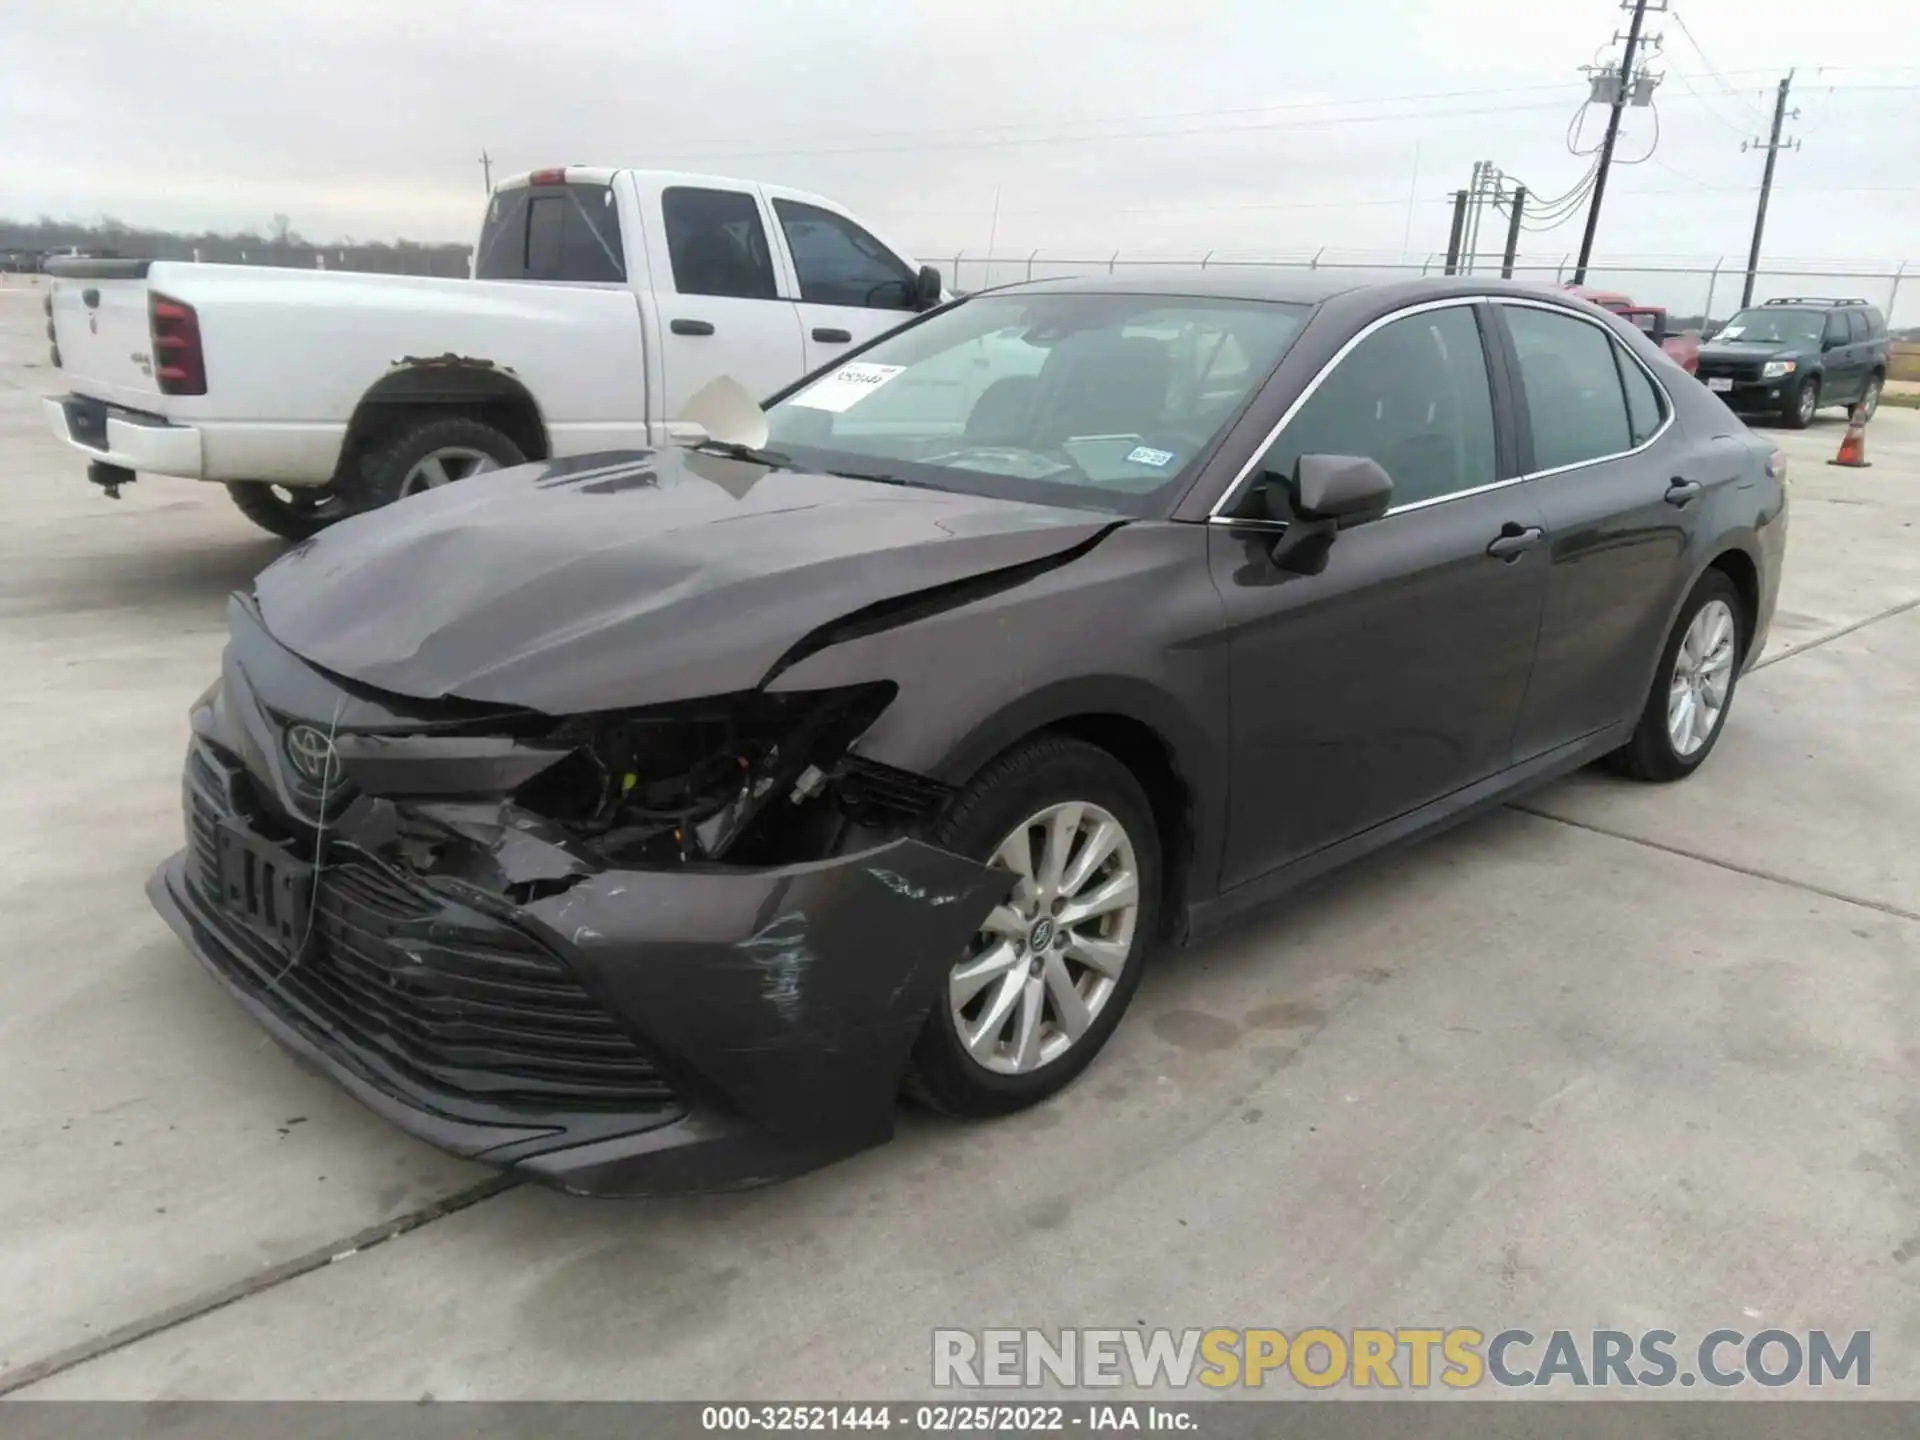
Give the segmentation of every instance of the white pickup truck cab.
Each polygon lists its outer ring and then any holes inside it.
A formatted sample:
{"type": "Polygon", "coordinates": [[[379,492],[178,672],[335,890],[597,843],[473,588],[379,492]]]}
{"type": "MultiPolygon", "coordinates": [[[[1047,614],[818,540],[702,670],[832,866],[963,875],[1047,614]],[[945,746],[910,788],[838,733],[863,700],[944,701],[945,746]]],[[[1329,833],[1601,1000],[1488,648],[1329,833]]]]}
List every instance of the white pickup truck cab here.
{"type": "Polygon", "coordinates": [[[765,184],[673,173],[567,167],[509,178],[491,196],[468,280],[146,260],[68,258],[49,262],[48,333],[72,393],[44,402],[51,430],[89,460],[89,477],[114,494],[139,471],[224,483],[247,516],[277,535],[300,539],[340,516],[482,470],[534,459],[664,443],[684,401],[722,373],[765,395],[944,298],[939,277],[830,200],[765,184]]]}

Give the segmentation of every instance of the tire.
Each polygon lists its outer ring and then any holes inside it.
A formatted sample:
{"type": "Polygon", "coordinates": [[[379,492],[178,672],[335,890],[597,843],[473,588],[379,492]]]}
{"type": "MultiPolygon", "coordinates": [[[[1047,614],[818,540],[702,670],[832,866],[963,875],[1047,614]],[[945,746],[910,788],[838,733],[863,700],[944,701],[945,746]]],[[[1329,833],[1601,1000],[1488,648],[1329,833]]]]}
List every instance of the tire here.
{"type": "MultiPolygon", "coordinates": [[[[984,1118],[1023,1109],[1061,1090],[1091,1062],[1118,1025],[1139,983],[1159,925],[1163,864],[1151,805],[1134,775],[1108,752],[1072,738],[1044,735],[1018,746],[989,764],[946,809],[924,838],[962,855],[992,862],[1028,818],[1052,815],[1057,807],[1080,806],[1081,828],[1074,832],[1063,879],[1071,881],[1076,860],[1105,820],[1117,825],[1126,843],[1095,865],[1074,891],[1084,900],[1120,877],[1130,848],[1138,902],[1129,917],[1113,910],[1078,926],[1053,923],[1060,906],[1034,904],[1035,889],[1024,881],[945,977],[909,1063],[905,1091],[932,1109],[957,1117],[984,1118]],[[997,1051],[991,1067],[966,1046],[960,1025],[986,1022],[988,1010],[1007,994],[1019,997],[1005,1021],[980,1048],[997,1051]],[[1006,958],[999,945],[1012,946],[1012,961],[965,1000],[956,1016],[954,981],[970,966],[993,966],[1006,958]],[[1092,1015],[1084,1030],[1071,1038],[1055,995],[1065,984],[1092,1015]],[[1103,942],[1105,975],[1078,958],[1089,939],[1103,942]],[[1032,928],[1016,943],[1001,923],[1016,917],[1032,928]],[[1064,949],[1050,943],[1042,925],[1067,936],[1064,949]],[[1032,945],[1037,936],[1047,958],[1038,974],[1032,945]],[[1028,996],[1037,1022],[1023,1027],[1028,996]],[[1028,1033],[1034,1040],[1024,1051],[1018,1041],[1028,1033]]],[[[1047,849],[1042,845],[1031,852],[1044,877],[1047,849]]]]}
{"type": "Polygon", "coordinates": [[[463,479],[472,474],[524,463],[527,458],[513,440],[488,424],[456,416],[427,417],[408,426],[361,463],[355,508],[372,509],[390,504],[419,489],[463,479]],[[430,478],[437,460],[441,479],[430,478]]]}
{"type": "Polygon", "coordinates": [[[1864,419],[1870,421],[1877,412],[1884,386],[1884,377],[1877,373],[1873,373],[1869,377],[1867,384],[1855,408],[1864,410],[1864,419]]]}
{"type": "MultiPolygon", "coordinates": [[[[1714,748],[1730,713],[1749,637],[1750,621],[1737,588],[1721,570],[1711,568],[1701,579],[1682,608],[1662,653],[1653,684],[1633,735],[1625,746],[1608,757],[1611,768],[1639,780],[1662,783],[1683,779],[1697,770],[1714,748]],[[1707,732],[1689,751],[1678,744],[1668,720],[1679,683],[1675,670],[1683,645],[1701,614],[1716,605],[1723,606],[1730,625],[1720,703],[1707,732]]],[[[1700,692],[1696,690],[1693,704],[1698,705],[1700,692]]]]}
{"type": "Polygon", "coordinates": [[[257,481],[231,483],[226,487],[235,506],[252,522],[270,533],[290,541],[303,541],[350,513],[346,504],[331,487],[285,487],[257,481]]]}
{"type": "Polygon", "coordinates": [[[1807,376],[1795,390],[1793,400],[1782,413],[1781,418],[1784,425],[1793,429],[1804,429],[1809,426],[1821,402],[1821,381],[1819,376],[1807,376]]]}

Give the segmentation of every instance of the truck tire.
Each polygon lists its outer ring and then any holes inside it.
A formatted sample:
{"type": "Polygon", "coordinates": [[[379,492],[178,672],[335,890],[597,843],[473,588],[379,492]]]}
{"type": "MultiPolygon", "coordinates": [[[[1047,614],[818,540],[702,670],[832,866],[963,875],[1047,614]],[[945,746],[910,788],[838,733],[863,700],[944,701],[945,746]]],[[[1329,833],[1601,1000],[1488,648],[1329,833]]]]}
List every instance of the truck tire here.
{"type": "Polygon", "coordinates": [[[231,483],[226,486],[235,505],[250,521],[272,534],[291,541],[305,540],[349,513],[348,508],[331,487],[294,487],[249,481],[231,483]]]}
{"type": "Polygon", "coordinates": [[[390,504],[411,494],[491,470],[524,463],[527,458],[513,440],[488,424],[462,417],[445,415],[425,418],[405,428],[361,463],[358,491],[359,508],[371,509],[390,504]]]}

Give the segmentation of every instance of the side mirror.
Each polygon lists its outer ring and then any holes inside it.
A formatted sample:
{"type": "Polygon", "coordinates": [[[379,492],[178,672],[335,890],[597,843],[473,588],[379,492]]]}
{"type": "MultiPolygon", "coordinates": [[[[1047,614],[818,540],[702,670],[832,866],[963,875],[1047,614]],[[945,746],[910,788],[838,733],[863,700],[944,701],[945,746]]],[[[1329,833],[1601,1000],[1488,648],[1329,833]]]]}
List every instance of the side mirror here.
{"type": "Polygon", "coordinates": [[[1330,524],[1338,530],[1377,519],[1385,514],[1391,502],[1392,482],[1386,471],[1372,458],[1318,454],[1299,457],[1289,493],[1293,515],[1304,522],[1330,524]]]}
{"type": "Polygon", "coordinates": [[[917,311],[924,311],[932,308],[940,303],[943,286],[941,272],[931,265],[922,265],[917,273],[910,296],[911,308],[917,311]]]}
{"type": "Polygon", "coordinates": [[[1260,491],[1268,519],[1284,523],[1287,529],[1273,540],[1269,553],[1275,567],[1305,576],[1323,573],[1333,541],[1340,530],[1380,518],[1390,507],[1392,480],[1378,463],[1362,456],[1310,455],[1299,458],[1292,478],[1270,471],[1261,480],[1260,491]]]}

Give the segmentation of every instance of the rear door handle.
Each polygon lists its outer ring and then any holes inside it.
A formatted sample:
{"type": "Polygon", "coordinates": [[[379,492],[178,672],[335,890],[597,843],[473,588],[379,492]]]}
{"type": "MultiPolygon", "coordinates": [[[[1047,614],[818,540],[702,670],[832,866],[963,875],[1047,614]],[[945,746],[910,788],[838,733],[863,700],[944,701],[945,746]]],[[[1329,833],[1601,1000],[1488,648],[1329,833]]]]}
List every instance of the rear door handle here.
{"type": "Polygon", "coordinates": [[[1704,487],[1700,482],[1688,480],[1682,477],[1673,477],[1664,497],[1668,503],[1677,507],[1685,507],[1704,493],[1704,487]]]}
{"type": "Polygon", "coordinates": [[[1544,534],[1543,528],[1536,526],[1521,526],[1514,522],[1507,522],[1499,535],[1487,547],[1486,554],[1509,563],[1514,562],[1540,542],[1544,534]]]}
{"type": "Polygon", "coordinates": [[[822,343],[832,343],[839,344],[850,343],[852,339],[851,333],[844,329],[824,327],[817,327],[812,330],[811,335],[814,341],[822,343]]]}
{"type": "Polygon", "coordinates": [[[711,322],[694,319],[677,318],[670,322],[670,329],[673,334],[692,336],[712,336],[715,332],[715,328],[711,322]]]}

